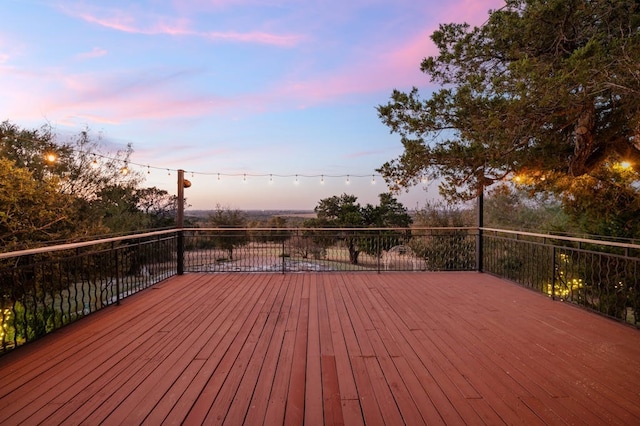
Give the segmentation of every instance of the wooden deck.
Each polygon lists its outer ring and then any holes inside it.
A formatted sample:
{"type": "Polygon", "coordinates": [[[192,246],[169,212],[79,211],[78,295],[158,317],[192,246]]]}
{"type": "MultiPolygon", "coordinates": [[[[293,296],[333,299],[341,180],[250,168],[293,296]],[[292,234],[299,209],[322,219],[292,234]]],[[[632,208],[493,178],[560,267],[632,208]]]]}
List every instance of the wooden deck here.
{"type": "Polygon", "coordinates": [[[372,424],[491,424],[640,424],[640,331],[559,302],[491,276],[477,273],[331,273],[323,274],[191,274],[172,278],[38,341],[0,357],[0,424],[251,424],[372,424]]]}

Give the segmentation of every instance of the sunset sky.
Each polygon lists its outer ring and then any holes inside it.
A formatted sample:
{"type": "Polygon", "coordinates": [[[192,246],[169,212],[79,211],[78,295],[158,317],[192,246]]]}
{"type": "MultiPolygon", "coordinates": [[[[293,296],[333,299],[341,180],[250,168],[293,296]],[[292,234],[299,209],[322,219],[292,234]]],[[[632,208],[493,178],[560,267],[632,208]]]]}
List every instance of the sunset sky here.
{"type": "MultiPolygon", "coordinates": [[[[440,23],[465,22],[480,26],[488,17],[487,10],[501,7],[504,0],[155,0],[133,1],[4,0],[0,9],[0,121],[7,120],[29,130],[50,122],[61,140],[87,127],[111,150],[133,143],[133,162],[151,167],[137,167],[147,175],[146,186],[158,186],[175,194],[175,169],[184,169],[194,185],[185,192],[192,209],[209,209],[218,205],[242,209],[313,209],[319,199],[344,193],[355,194],[361,203],[377,203],[377,195],[387,187],[374,170],[403,152],[398,135],[391,135],[377,117],[376,106],[387,102],[393,89],[408,90],[415,85],[426,93],[433,87],[419,69],[422,58],[436,53],[428,37],[440,23]]],[[[433,184],[428,191],[418,187],[398,197],[410,209],[421,206],[437,192],[433,184]]]]}

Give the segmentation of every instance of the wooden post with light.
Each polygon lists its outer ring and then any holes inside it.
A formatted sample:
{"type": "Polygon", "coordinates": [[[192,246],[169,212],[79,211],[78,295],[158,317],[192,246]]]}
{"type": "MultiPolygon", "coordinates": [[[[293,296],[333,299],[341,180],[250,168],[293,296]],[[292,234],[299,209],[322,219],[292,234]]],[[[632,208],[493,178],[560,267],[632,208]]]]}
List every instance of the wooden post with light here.
{"type": "Polygon", "coordinates": [[[177,174],[178,176],[177,189],[177,217],[176,221],[177,233],[177,275],[184,275],[184,209],[185,202],[184,193],[184,189],[191,186],[191,182],[184,178],[184,170],[179,169],[177,174]]]}

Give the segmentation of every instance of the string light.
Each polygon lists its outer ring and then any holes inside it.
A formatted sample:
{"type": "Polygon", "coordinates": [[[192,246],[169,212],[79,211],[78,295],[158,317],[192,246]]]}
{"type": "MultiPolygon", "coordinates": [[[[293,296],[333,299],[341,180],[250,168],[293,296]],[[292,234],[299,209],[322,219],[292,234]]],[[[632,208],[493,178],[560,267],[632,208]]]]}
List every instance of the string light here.
{"type": "MultiPolygon", "coordinates": [[[[286,178],[295,177],[295,184],[299,184],[301,179],[306,178],[320,178],[320,183],[325,184],[325,178],[340,178],[345,179],[345,184],[350,184],[352,178],[371,178],[371,184],[376,184],[376,174],[366,174],[362,175],[354,174],[304,174],[298,173],[294,174],[258,173],[231,173],[190,171],[192,178],[196,175],[209,175],[216,176],[219,182],[223,176],[242,176],[243,181],[247,181],[249,177],[268,177],[271,184],[275,178],[286,178]]],[[[172,172],[177,172],[179,169],[174,169],[133,162],[126,159],[94,152],[78,150],[65,145],[65,147],[78,154],[90,156],[92,166],[100,166],[99,158],[105,161],[105,164],[121,162],[124,166],[119,169],[121,174],[126,175],[131,172],[130,166],[136,166],[147,170],[147,174],[151,175],[151,169],[160,170],[166,170],[168,176],[172,176],[172,172]]],[[[45,153],[45,160],[50,163],[58,161],[58,156],[53,152],[45,153]]],[[[15,142],[21,140],[31,142],[38,142],[31,139],[20,137],[14,137],[15,142]]],[[[624,166],[629,167],[629,163],[623,163],[624,166]]]]}

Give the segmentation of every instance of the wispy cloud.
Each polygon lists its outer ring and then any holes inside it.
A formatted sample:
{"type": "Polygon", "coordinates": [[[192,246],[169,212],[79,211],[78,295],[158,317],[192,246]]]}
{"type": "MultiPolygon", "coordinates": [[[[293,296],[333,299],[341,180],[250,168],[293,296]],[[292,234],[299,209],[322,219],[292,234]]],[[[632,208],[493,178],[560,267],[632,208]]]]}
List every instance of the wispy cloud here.
{"type": "MultiPolygon", "coordinates": [[[[296,103],[302,108],[347,97],[390,91],[395,88],[406,90],[413,86],[427,87],[431,84],[427,76],[420,71],[420,64],[424,58],[437,54],[436,48],[430,39],[430,35],[437,29],[439,23],[458,22],[467,22],[473,25],[480,25],[487,20],[489,9],[495,9],[503,5],[503,0],[466,0],[453,5],[440,8],[437,17],[431,19],[429,26],[402,38],[391,38],[378,45],[369,45],[363,44],[354,50],[355,54],[341,66],[319,72],[302,73],[298,76],[287,76],[273,89],[272,96],[287,99],[296,103]]],[[[434,11],[426,5],[423,13],[427,16],[434,11]]]]}
{"type": "Polygon", "coordinates": [[[104,56],[108,53],[106,49],[101,48],[97,47],[94,47],[91,51],[87,52],[83,52],[76,55],[76,58],[81,59],[91,59],[100,57],[104,56]]]}
{"type": "Polygon", "coordinates": [[[0,32],[0,65],[5,64],[9,62],[11,58],[15,57],[21,43],[17,42],[17,40],[13,40],[0,32]]]}
{"type": "Polygon", "coordinates": [[[304,40],[305,36],[298,34],[283,34],[258,30],[242,31],[213,31],[192,29],[191,19],[180,17],[176,18],[158,15],[147,15],[119,10],[85,10],[67,7],[63,9],[65,13],[90,23],[117,31],[133,34],[149,35],[153,36],[162,35],[181,37],[195,37],[212,41],[219,41],[243,43],[250,43],[289,47],[297,45],[304,40]]]}

